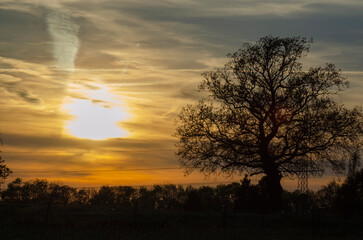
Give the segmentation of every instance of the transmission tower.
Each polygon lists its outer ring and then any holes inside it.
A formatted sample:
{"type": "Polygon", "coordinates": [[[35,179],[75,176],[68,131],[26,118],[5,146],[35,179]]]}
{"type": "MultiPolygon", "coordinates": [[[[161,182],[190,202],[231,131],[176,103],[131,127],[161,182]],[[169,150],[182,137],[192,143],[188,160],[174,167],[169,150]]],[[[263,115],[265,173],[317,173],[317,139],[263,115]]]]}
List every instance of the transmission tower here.
{"type": "Polygon", "coordinates": [[[300,193],[306,193],[308,190],[308,179],[309,175],[308,166],[308,161],[304,160],[301,165],[301,169],[299,173],[298,174],[298,184],[297,188],[300,193]]]}
{"type": "Polygon", "coordinates": [[[307,193],[308,189],[308,178],[311,176],[320,176],[323,174],[323,170],[318,167],[314,162],[311,155],[310,155],[304,159],[302,159],[299,165],[299,170],[297,174],[298,178],[298,183],[297,190],[301,193],[307,193]]]}

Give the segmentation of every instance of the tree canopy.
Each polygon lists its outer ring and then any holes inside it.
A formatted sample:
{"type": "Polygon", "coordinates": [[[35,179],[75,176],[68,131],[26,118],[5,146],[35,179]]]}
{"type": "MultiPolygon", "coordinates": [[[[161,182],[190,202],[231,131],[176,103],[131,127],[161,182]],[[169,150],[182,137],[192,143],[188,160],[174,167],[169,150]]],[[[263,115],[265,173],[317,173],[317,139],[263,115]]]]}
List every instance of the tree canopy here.
{"type": "Polygon", "coordinates": [[[267,36],[254,43],[246,43],[236,52],[228,55],[229,61],[221,68],[203,73],[204,78],[199,88],[210,94],[194,105],[186,105],[180,113],[175,135],[179,140],[177,144],[177,155],[182,166],[188,171],[196,169],[206,173],[222,171],[230,173],[247,171],[251,174],[265,174],[272,206],[277,209],[281,196],[281,179],[284,174],[297,174],[301,168],[301,163],[309,157],[312,169],[322,169],[324,163],[329,162],[337,169],[341,169],[344,162],[336,154],[358,140],[362,135],[362,109],[358,107],[349,109],[333,100],[349,83],[332,64],[327,64],[323,67],[314,67],[304,71],[300,60],[309,50],[311,42],[302,37],[283,38],[267,36]]]}

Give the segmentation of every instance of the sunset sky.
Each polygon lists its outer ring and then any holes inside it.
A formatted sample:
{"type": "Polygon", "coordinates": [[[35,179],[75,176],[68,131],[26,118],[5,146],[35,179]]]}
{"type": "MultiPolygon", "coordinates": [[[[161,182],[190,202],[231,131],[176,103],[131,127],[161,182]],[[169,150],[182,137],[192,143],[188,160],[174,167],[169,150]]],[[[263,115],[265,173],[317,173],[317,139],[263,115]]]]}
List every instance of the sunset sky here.
{"type": "MultiPolygon", "coordinates": [[[[1,150],[6,163],[14,172],[9,180],[19,177],[26,179],[42,178],[76,186],[125,185],[145,185],[171,183],[215,183],[232,180],[220,176],[207,178],[197,172],[186,177],[178,164],[175,154],[174,122],[182,106],[197,101],[202,94],[196,89],[202,79],[201,72],[223,66],[226,61],[226,54],[236,51],[245,42],[253,42],[266,35],[286,37],[301,36],[315,39],[309,54],[303,61],[305,68],[333,63],[349,78],[350,86],[337,100],[349,107],[363,104],[363,0],[302,0],[298,1],[286,0],[277,1],[257,0],[87,0],[0,0],[0,131],[4,144],[1,150]]],[[[312,186],[325,183],[330,176],[312,180],[312,186]]]]}

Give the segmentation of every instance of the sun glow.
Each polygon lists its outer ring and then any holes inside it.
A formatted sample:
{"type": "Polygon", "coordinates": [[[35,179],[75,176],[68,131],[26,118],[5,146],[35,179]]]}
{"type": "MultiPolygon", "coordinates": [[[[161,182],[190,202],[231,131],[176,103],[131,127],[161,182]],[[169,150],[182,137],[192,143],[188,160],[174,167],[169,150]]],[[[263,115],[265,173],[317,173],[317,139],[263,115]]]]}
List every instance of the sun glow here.
{"type": "Polygon", "coordinates": [[[86,138],[96,140],[103,140],[109,138],[129,137],[129,134],[126,130],[122,129],[118,126],[119,122],[125,120],[128,116],[128,115],[124,108],[117,99],[116,96],[110,93],[109,89],[103,86],[97,85],[97,90],[76,90],[77,93],[83,93],[87,98],[70,98],[65,105],[64,108],[68,113],[74,116],[74,119],[66,122],[66,131],[73,136],[81,138],[86,138]]]}

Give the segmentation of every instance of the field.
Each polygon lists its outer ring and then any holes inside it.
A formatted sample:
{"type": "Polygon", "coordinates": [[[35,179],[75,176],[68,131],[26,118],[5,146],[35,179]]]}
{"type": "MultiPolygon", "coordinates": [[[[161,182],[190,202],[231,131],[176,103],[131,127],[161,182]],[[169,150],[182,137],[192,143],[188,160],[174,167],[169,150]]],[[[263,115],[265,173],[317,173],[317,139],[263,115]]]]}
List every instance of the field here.
{"type": "Polygon", "coordinates": [[[111,208],[95,207],[70,207],[52,206],[48,215],[47,206],[41,205],[5,204],[0,204],[1,221],[0,225],[1,239],[50,239],[54,240],[61,239],[144,239],[199,239],[249,239],[253,240],[260,239],[341,239],[362,239],[363,233],[363,222],[361,217],[335,216],[314,216],[310,214],[261,214],[209,212],[196,212],[146,211],[116,210],[111,208]]]}

